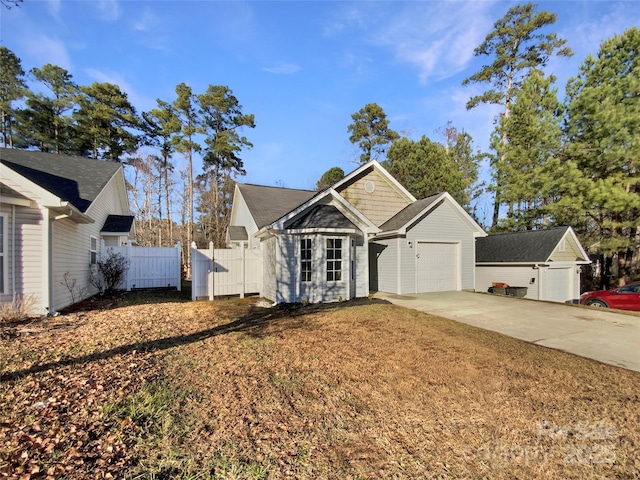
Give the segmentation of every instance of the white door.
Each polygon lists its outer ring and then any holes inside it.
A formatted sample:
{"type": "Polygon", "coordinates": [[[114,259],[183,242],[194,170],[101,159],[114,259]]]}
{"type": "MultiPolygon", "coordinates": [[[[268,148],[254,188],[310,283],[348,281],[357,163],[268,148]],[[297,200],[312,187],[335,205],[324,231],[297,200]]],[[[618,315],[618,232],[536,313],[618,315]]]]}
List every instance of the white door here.
{"type": "Polygon", "coordinates": [[[546,281],[546,294],[544,300],[559,302],[565,302],[573,299],[572,290],[572,282],[571,276],[573,272],[573,268],[550,268],[547,270],[546,281]]]}
{"type": "Polygon", "coordinates": [[[459,271],[458,252],[458,245],[451,243],[418,243],[417,246],[416,276],[417,284],[417,293],[435,292],[442,291],[454,291],[459,289],[458,284],[459,271]]]}

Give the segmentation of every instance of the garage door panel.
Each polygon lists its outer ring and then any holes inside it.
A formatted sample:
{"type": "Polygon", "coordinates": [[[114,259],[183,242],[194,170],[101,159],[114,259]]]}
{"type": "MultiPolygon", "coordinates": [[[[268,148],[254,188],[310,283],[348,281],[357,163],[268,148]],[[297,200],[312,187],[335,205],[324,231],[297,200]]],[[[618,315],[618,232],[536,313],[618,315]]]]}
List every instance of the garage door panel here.
{"type": "Polygon", "coordinates": [[[458,289],[458,249],[456,244],[448,243],[418,243],[417,250],[417,292],[421,293],[443,291],[452,291],[458,289]]]}
{"type": "Polygon", "coordinates": [[[564,302],[572,299],[571,284],[571,280],[570,276],[572,272],[572,268],[551,268],[547,270],[546,289],[546,300],[560,302],[564,302]]]}

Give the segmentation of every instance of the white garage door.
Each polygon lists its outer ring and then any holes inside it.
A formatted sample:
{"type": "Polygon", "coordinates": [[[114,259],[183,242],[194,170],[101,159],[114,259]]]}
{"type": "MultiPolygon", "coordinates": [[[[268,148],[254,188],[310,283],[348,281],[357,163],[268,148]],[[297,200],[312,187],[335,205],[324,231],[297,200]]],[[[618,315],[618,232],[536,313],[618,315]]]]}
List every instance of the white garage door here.
{"type": "Polygon", "coordinates": [[[419,293],[458,290],[458,248],[457,244],[445,243],[418,243],[417,248],[417,292],[419,293]]]}
{"type": "Polygon", "coordinates": [[[571,275],[574,269],[570,268],[550,268],[547,270],[546,293],[545,300],[560,302],[564,302],[572,299],[572,287],[570,274],[571,275]]]}

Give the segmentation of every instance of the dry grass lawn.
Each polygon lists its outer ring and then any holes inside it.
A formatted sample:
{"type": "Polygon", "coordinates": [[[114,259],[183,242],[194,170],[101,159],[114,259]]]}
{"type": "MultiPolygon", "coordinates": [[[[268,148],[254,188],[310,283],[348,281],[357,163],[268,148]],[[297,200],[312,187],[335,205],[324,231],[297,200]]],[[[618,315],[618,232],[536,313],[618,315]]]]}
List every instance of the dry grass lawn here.
{"type": "Polygon", "coordinates": [[[266,309],[255,306],[256,299],[189,302],[170,292],[164,296],[131,295],[112,301],[108,308],[78,311],[30,324],[4,325],[0,342],[0,478],[221,478],[225,479],[334,478],[353,479],[406,478],[638,478],[640,466],[640,374],[533,345],[468,326],[388,304],[367,301],[266,309]]]}

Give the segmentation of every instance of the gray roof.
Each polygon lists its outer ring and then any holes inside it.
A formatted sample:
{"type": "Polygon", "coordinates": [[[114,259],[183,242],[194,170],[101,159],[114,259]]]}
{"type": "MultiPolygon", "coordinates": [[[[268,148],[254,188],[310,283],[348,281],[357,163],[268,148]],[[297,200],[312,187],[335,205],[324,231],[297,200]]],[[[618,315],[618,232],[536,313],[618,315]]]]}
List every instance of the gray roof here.
{"type": "Polygon", "coordinates": [[[259,229],[274,222],[310,199],[318,193],[317,191],[301,190],[246,184],[237,184],[240,190],[250,212],[259,229]]]}
{"type": "Polygon", "coordinates": [[[129,215],[108,215],[108,216],[101,230],[101,232],[119,233],[130,232],[133,224],[134,217],[129,215]]]}
{"type": "Polygon", "coordinates": [[[437,194],[423,199],[418,200],[410,204],[403,209],[380,226],[381,232],[393,232],[403,227],[421,212],[439,198],[441,194],[437,194]]]}
{"type": "Polygon", "coordinates": [[[84,213],[120,167],[119,163],[62,155],[58,155],[34,151],[0,148],[0,162],[34,183],[45,189],[63,200],[68,202],[84,213]]]}
{"type": "Polygon", "coordinates": [[[569,228],[565,226],[545,229],[498,234],[476,239],[476,263],[519,263],[543,263],[547,261],[569,228]]]}
{"type": "Polygon", "coordinates": [[[248,234],[244,226],[228,226],[228,232],[230,241],[238,241],[236,242],[248,241],[248,234]]]}
{"type": "Polygon", "coordinates": [[[286,228],[293,229],[318,228],[358,228],[349,220],[333,205],[317,205],[306,211],[303,217],[297,219],[286,228]]]}

